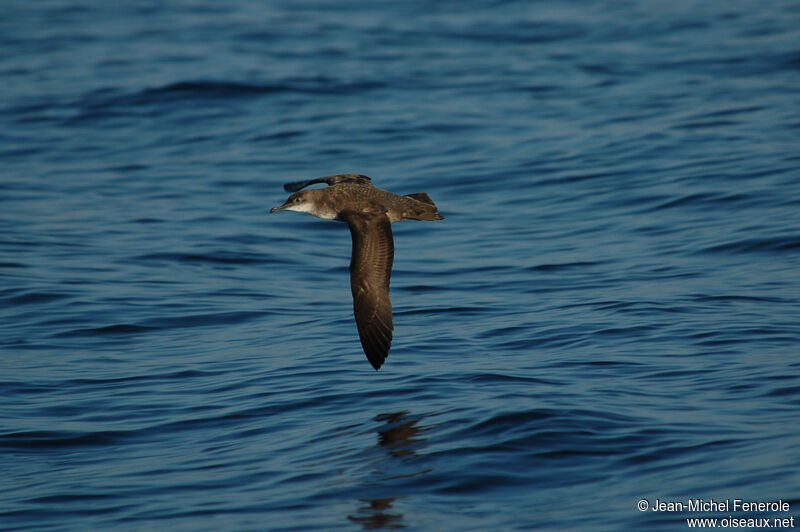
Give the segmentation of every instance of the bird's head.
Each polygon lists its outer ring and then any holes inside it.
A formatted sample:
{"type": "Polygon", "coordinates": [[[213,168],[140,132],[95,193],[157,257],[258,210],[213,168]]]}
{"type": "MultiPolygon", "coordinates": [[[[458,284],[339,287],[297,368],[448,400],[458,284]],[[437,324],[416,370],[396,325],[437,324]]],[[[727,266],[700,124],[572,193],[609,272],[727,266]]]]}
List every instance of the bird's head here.
{"type": "Polygon", "coordinates": [[[310,212],[313,204],[313,194],[314,190],[307,190],[305,191],[298,192],[289,196],[285,203],[270,210],[270,214],[281,210],[287,210],[299,212],[310,212]]]}

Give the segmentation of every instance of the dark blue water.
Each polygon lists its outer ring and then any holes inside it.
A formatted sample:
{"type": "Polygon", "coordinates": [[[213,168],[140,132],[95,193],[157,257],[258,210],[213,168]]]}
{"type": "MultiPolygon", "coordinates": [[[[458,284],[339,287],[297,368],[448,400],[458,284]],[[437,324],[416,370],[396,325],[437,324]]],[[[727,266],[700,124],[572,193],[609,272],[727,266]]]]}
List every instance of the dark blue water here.
{"type": "Polygon", "coordinates": [[[637,500],[734,499],[789,501],[790,512],[691,514],[703,517],[790,517],[800,510],[800,8],[795,0],[683,2],[331,2],[70,2],[5,2],[0,26],[0,404],[0,530],[444,530],[685,529],[687,513],[637,511],[637,500]],[[385,367],[373,372],[359,346],[348,284],[350,236],[345,226],[294,213],[266,214],[287,198],[281,183],[339,172],[361,172],[395,193],[428,192],[447,219],[394,225],[396,256],[392,285],[396,337],[385,367]]]}

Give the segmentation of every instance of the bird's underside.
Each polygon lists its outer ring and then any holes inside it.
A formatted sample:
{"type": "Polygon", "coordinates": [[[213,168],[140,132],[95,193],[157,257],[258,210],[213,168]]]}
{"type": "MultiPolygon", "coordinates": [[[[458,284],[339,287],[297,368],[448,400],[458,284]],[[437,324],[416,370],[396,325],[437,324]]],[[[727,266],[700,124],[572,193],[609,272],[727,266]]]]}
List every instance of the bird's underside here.
{"type": "Polygon", "coordinates": [[[309,213],[321,218],[341,220],[347,223],[352,237],[352,254],[350,266],[351,287],[355,320],[364,352],[373,367],[379,369],[388,356],[392,341],[393,321],[389,288],[394,252],[391,222],[407,219],[436,220],[443,218],[432,200],[424,193],[400,196],[372,186],[370,178],[356,174],[341,174],[285,184],[284,189],[293,193],[285,204],[272,210],[292,210],[309,213]],[[308,186],[320,183],[329,184],[327,188],[297,192],[308,186]]]}

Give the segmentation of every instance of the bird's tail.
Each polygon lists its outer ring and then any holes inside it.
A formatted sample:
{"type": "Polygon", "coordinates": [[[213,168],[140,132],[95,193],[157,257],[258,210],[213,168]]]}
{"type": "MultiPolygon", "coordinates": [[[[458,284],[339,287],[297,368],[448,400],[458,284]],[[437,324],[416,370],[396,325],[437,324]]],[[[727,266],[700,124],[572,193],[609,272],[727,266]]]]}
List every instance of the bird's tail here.
{"type": "Polygon", "coordinates": [[[404,196],[415,201],[409,203],[407,214],[409,218],[418,220],[429,221],[440,220],[445,218],[438,211],[437,207],[431,198],[425,193],[416,193],[404,196]]]}

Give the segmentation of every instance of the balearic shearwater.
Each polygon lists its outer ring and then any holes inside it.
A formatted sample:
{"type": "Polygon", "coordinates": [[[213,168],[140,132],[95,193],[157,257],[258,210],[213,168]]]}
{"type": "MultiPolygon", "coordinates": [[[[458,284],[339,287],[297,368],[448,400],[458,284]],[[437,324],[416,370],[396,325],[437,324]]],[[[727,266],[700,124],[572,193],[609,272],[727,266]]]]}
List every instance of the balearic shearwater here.
{"type": "Polygon", "coordinates": [[[273,208],[270,212],[288,210],[308,213],[322,219],[343,221],[347,223],[352,237],[352,254],[350,266],[351,287],[356,323],[363,349],[371,365],[378,370],[386,359],[391,345],[393,325],[389,287],[394,251],[391,223],[410,219],[431,221],[444,219],[427,193],[419,193],[400,196],[373,186],[369,177],[356,174],[341,174],[285,184],[284,189],[288,192],[294,192],[283,205],[273,208]],[[328,187],[319,189],[300,190],[316,183],[327,183],[328,187]]]}

